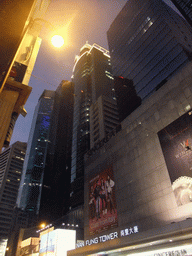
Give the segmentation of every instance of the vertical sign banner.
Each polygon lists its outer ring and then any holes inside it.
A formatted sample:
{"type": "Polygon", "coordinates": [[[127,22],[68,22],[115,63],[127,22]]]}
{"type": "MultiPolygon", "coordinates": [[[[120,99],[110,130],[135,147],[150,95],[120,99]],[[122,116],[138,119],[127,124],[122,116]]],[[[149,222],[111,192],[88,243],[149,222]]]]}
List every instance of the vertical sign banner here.
{"type": "Polygon", "coordinates": [[[115,194],[115,184],[113,171],[112,167],[109,167],[101,172],[101,173],[94,177],[89,181],[89,231],[90,235],[92,235],[118,226],[117,215],[116,201],[115,194]]]}
{"type": "Polygon", "coordinates": [[[178,206],[186,204],[192,202],[192,111],[190,111],[180,117],[163,129],[157,133],[158,135],[164,156],[165,160],[167,166],[173,189],[178,206]]]}

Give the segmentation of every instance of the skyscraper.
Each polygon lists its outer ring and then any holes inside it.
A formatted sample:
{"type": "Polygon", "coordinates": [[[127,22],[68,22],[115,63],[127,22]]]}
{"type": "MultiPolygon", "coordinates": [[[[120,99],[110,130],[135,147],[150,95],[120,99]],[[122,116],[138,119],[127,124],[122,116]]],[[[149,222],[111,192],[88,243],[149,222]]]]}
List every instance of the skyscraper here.
{"type": "Polygon", "coordinates": [[[192,4],[191,0],[171,0],[174,4],[184,17],[191,26],[192,26],[192,4]]]}
{"type": "Polygon", "coordinates": [[[17,203],[19,207],[33,216],[38,216],[44,220],[51,221],[62,216],[63,212],[64,204],[67,200],[68,194],[69,194],[67,184],[69,184],[70,177],[69,173],[71,159],[70,155],[71,145],[72,121],[73,101],[73,84],[67,81],[62,81],[62,82],[56,91],[45,90],[41,96],[35,110],[30,133],[29,138],[26,157],[24,163],[24,169],[17,203]]]}
{"type": "Polygon", "coordinates": [[[122,76],[132,80],[138,96],[143,100],[159,88],[191,59],[192,47],[192,31],[187,22],[161,0],[138,0],[140,1],[129,0],[125,5],[121,11],[117,16],[111,25],[107,33],[111,58],[112,69],[114,76],[122,76]]]}
{"type": "Polygon", "coordinates": [[[11,225],[13,214],[18,192],[20,182],[25,155],[27,144],[22,142],[16,142],[8,148],[3,151],[0,155],[0,255],[4,255],[4,251],[5,247],[3,241],[6,241],[8,237],[11,225]]]}
{"type": "Polygon", "coordinates": [[[94,44],[92,46],[87,43],[80,49],[80,55],[76,57],[75,63],[73,71],[74,92],[75,96],[74,105],[73,130],[72,149],[71,183],[72,187],[71,195],[71,206],[72,208],[83,204],[84,198],[84,155],[90,148],[90,107],[92,103],[95,103],[99,96],[103,95],[112,99],[114,94],[113,87],[113,77],[111,73],[111,68],[110,57],[108,51],[98,45],[94,44]]]}

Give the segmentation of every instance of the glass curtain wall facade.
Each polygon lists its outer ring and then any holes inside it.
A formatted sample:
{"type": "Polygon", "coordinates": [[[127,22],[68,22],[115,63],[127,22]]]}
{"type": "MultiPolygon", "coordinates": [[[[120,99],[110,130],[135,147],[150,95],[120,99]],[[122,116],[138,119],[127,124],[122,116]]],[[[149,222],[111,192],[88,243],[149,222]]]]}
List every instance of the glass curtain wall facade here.
{"type": "Polygon", "coordinates": [[[80,56],[76,57],[75,65],[73,71],[74,93],[75,97],[74,102],[73,132],[72,147],[72,155],[71,178],[72,191],[71,192],[71,207],[75,207],[79,205],[83,204],[84,198],[84,155],[90,148],[90,108],[91,104],[95,102],[100,95],[104,95],[112,98],[114,93],[112,89],[113,89],[113,77],[111,73],[111,68],[110,57],[107,50],[95,44],[92,45],[86,44],[80,49],[80,56]]]}
{"type": "Polygon", "coordinates": [[[45,90],[41,96],[35,110],[30,133],[28,144],[26,157],[24,163],[24,172],[22,178],[19,194],[17,202],[19,208],[22,209],[30,215],[38,217],[40,221],[44,221],[51,222],[59,218],[68,211],[69,207],[70,181],[71,152],[72,136],[73,109],[74,93],[74,88],[71,82],[63,80],[58,87],[56,91],[45,90]]]}
{"type": "Polygon", "coordinates": [[[188,22],[192,27],[192,1],[190,0],[171,0],[177,8],[188,22]]]}
{"type": "Polygon", "coordinates": [[[69,207],[70,183],[71,157],[72,132],[73,118],[73,112],[74,90],[73,85],[71,82],[63,80],[60,84],[56,91],[55,100],[52,117],[49,136],[49,143],[47,152],[46,159],[45,171],[43,181],[43,186],[40,205],[39,216],[39,220],[47,220],[48,223],[61,217],[68,211],[69,207]]]}
{"type": "Polygon", "coordinates": [[[45,90],[41,96],[35,110],[29,137],[27,150],[26,157],[24,163],[23,173],[19,192],[17,201],[18,207],[34,215],[38,215],[39,211],[43,180],[45,164],[47,149],[50,142],[49,139],[50,124],[53,111],[55,92],[51,91],[45,90]]]}
{"type": "Polygon", "coordinates": [[[191,30],[187,22],[161,0],[129,0],[111,25],[107,33],[112,65],[113,75],[116,76],[122,76],[132,80],[134,84],[137,94],[142,100],[146,98],[155,91],[159,89],[172,75],[185,65],[189,61],[192,50],[192,35],[191,30]]]}

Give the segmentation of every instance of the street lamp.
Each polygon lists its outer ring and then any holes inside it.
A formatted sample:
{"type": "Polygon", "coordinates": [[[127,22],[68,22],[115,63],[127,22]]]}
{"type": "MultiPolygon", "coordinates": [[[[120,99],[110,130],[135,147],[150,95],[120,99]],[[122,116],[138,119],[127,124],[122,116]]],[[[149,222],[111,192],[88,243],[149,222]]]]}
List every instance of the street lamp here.
{"type": "MultiPolygon", "coordinates": [[[[31,92],[32,88],[28,85],[38,52],[40,47],[41,41],[39,34],[42,28],[42,25],[44,25],[54,32],[56,31],[55,27],[47,21],[41,18],[34,18],[36,19],[31,19],[25,27],[25,29],[23,33],[20,37],[17,49],[15,49],[13,54],[7,67],[0,76],[0,121],[3,125],[0,128],[0,152],[3,147],[8,147],[11,140],[12,135],[15,123],[19,115],[20,114],[26,117],[27,111],[23,108],[31,92]]],[[[53,42],[56,47],[61,47],[64,42],[63,38],[61,36],[57,36],[53,38],[53,42]]]]}
{"type": "MultiPolygon", "coordinates": [[[[16,256],[19,256],[20,254],[20,252],[22,248],[23,239],[25,236],[28,238],[24,239],[24,243],[26,240],[26,246],[30,245],[29,244],[28,240],[33,239],[37,239],[37,235],[34,234],[41,233],[43,231],[44,231],[49,228],[49,230],[52,226],[52,224],[46,226],[46,224],[45,223],[41,223],[37,226],[36,226],[28,228],[21,228],[19,231],[19,236],[17,246],[16,256]],[[37,229],[41,228],[40,229],[40,230],[37,229]],[[26,235],[27,233],[27,237],[26,235]]],[[[35,250],[36,248],[38,246],[35,246],[35,250]]],[[[38,238],[39,240],[39,236],[38,234],[38,238]]],[[[55,227],[51,228],[54,229],[54,228],[55,227]]],[[[39,246],[39,241],[38,244],[39,246]]]]}
{"type": "MultiPolygon", "coordinates": [[[[42,22],[45,26],[46,27],[50,30],[55,32],[56,31],[57,31],[56,27],[48,21],[44,19],[40,18],[38,18],[34,19],[31,23],[31,26],[34,26],[36,22],[42,22]]],[[[51,40],[52,43],[55,47],[60,48],[62,45],[63,47],[64,41],[64,40],[62,36],[60,35],[54,35],[51,40]]]]}
{"type": "Polygon", "coordinates": [[[56,35],[52,37],[51,41],[53,45],[54,46],[58,48],[59,48],[64,44],[64,40],[62,36],[58,35],[56,35]]]}
{"type": "MultiPolygon", "coordinates": [[[[8,77],[10,73],[14,63],[17,55],[22,45],[26,35],[29,31],[31,29],[37,30],[39,35],[40,29],[41,31],[42,26],[39,28],[36,23],[40,22],[44,23],[44,25],[50,29],[50,30],[55,31],[56,29],[51,23],[46,20],[45,20],[42,18],[34,18],[36,19],[32,19],[25,28],[25,30],[20,39],[20,41],[18,45],[18,47],[14,55],[14,56],[10,62],[9,66],[5,72],[4,72],[3,76],[0,81],[0,93],[1,93],[3,89],[8,77]],[[38,27],[38,29],[36,28],[38,27]]],[[[56,35],[52,37],[53,43],[53,45],[56,47],[61,47],[64,43],[64,38],[63,40],[62,36],[56,35]]]]}

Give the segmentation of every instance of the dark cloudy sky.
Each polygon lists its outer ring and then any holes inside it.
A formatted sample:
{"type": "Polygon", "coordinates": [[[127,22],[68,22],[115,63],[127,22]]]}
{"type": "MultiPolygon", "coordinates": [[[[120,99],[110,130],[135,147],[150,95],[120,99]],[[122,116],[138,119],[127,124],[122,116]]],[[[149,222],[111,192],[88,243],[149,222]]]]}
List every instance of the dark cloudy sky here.
{"type": "MultiPolygon", "coordinates": [[[[54,32],[45,27],[43,29],[40,36],[43,39],[29,85],[33,88],[32,92],[25,106],[28,113],[25,118],[20,115],[16,123],[12,137],[11,144],[17,141],[27,142],[34,111],[37,102],[44,89],[52,90],[56,90],[57,87],[62,80],[71,80],[73,66],[75,55],[78,55],[81,47],[88,41],[89,45],[95,43],[107,49],[108,49],[107,38],[106,33],[110,26],[110,25],[125,4],[127,0],[52,0],[47,12],[45,19],[51,23],[56,31],[64,37],[65,44],[61,49],[55,48],[51,45],[50,39],[54,32]]],[[[171,2],[167,0],[165,2],[171,2]]]]}

